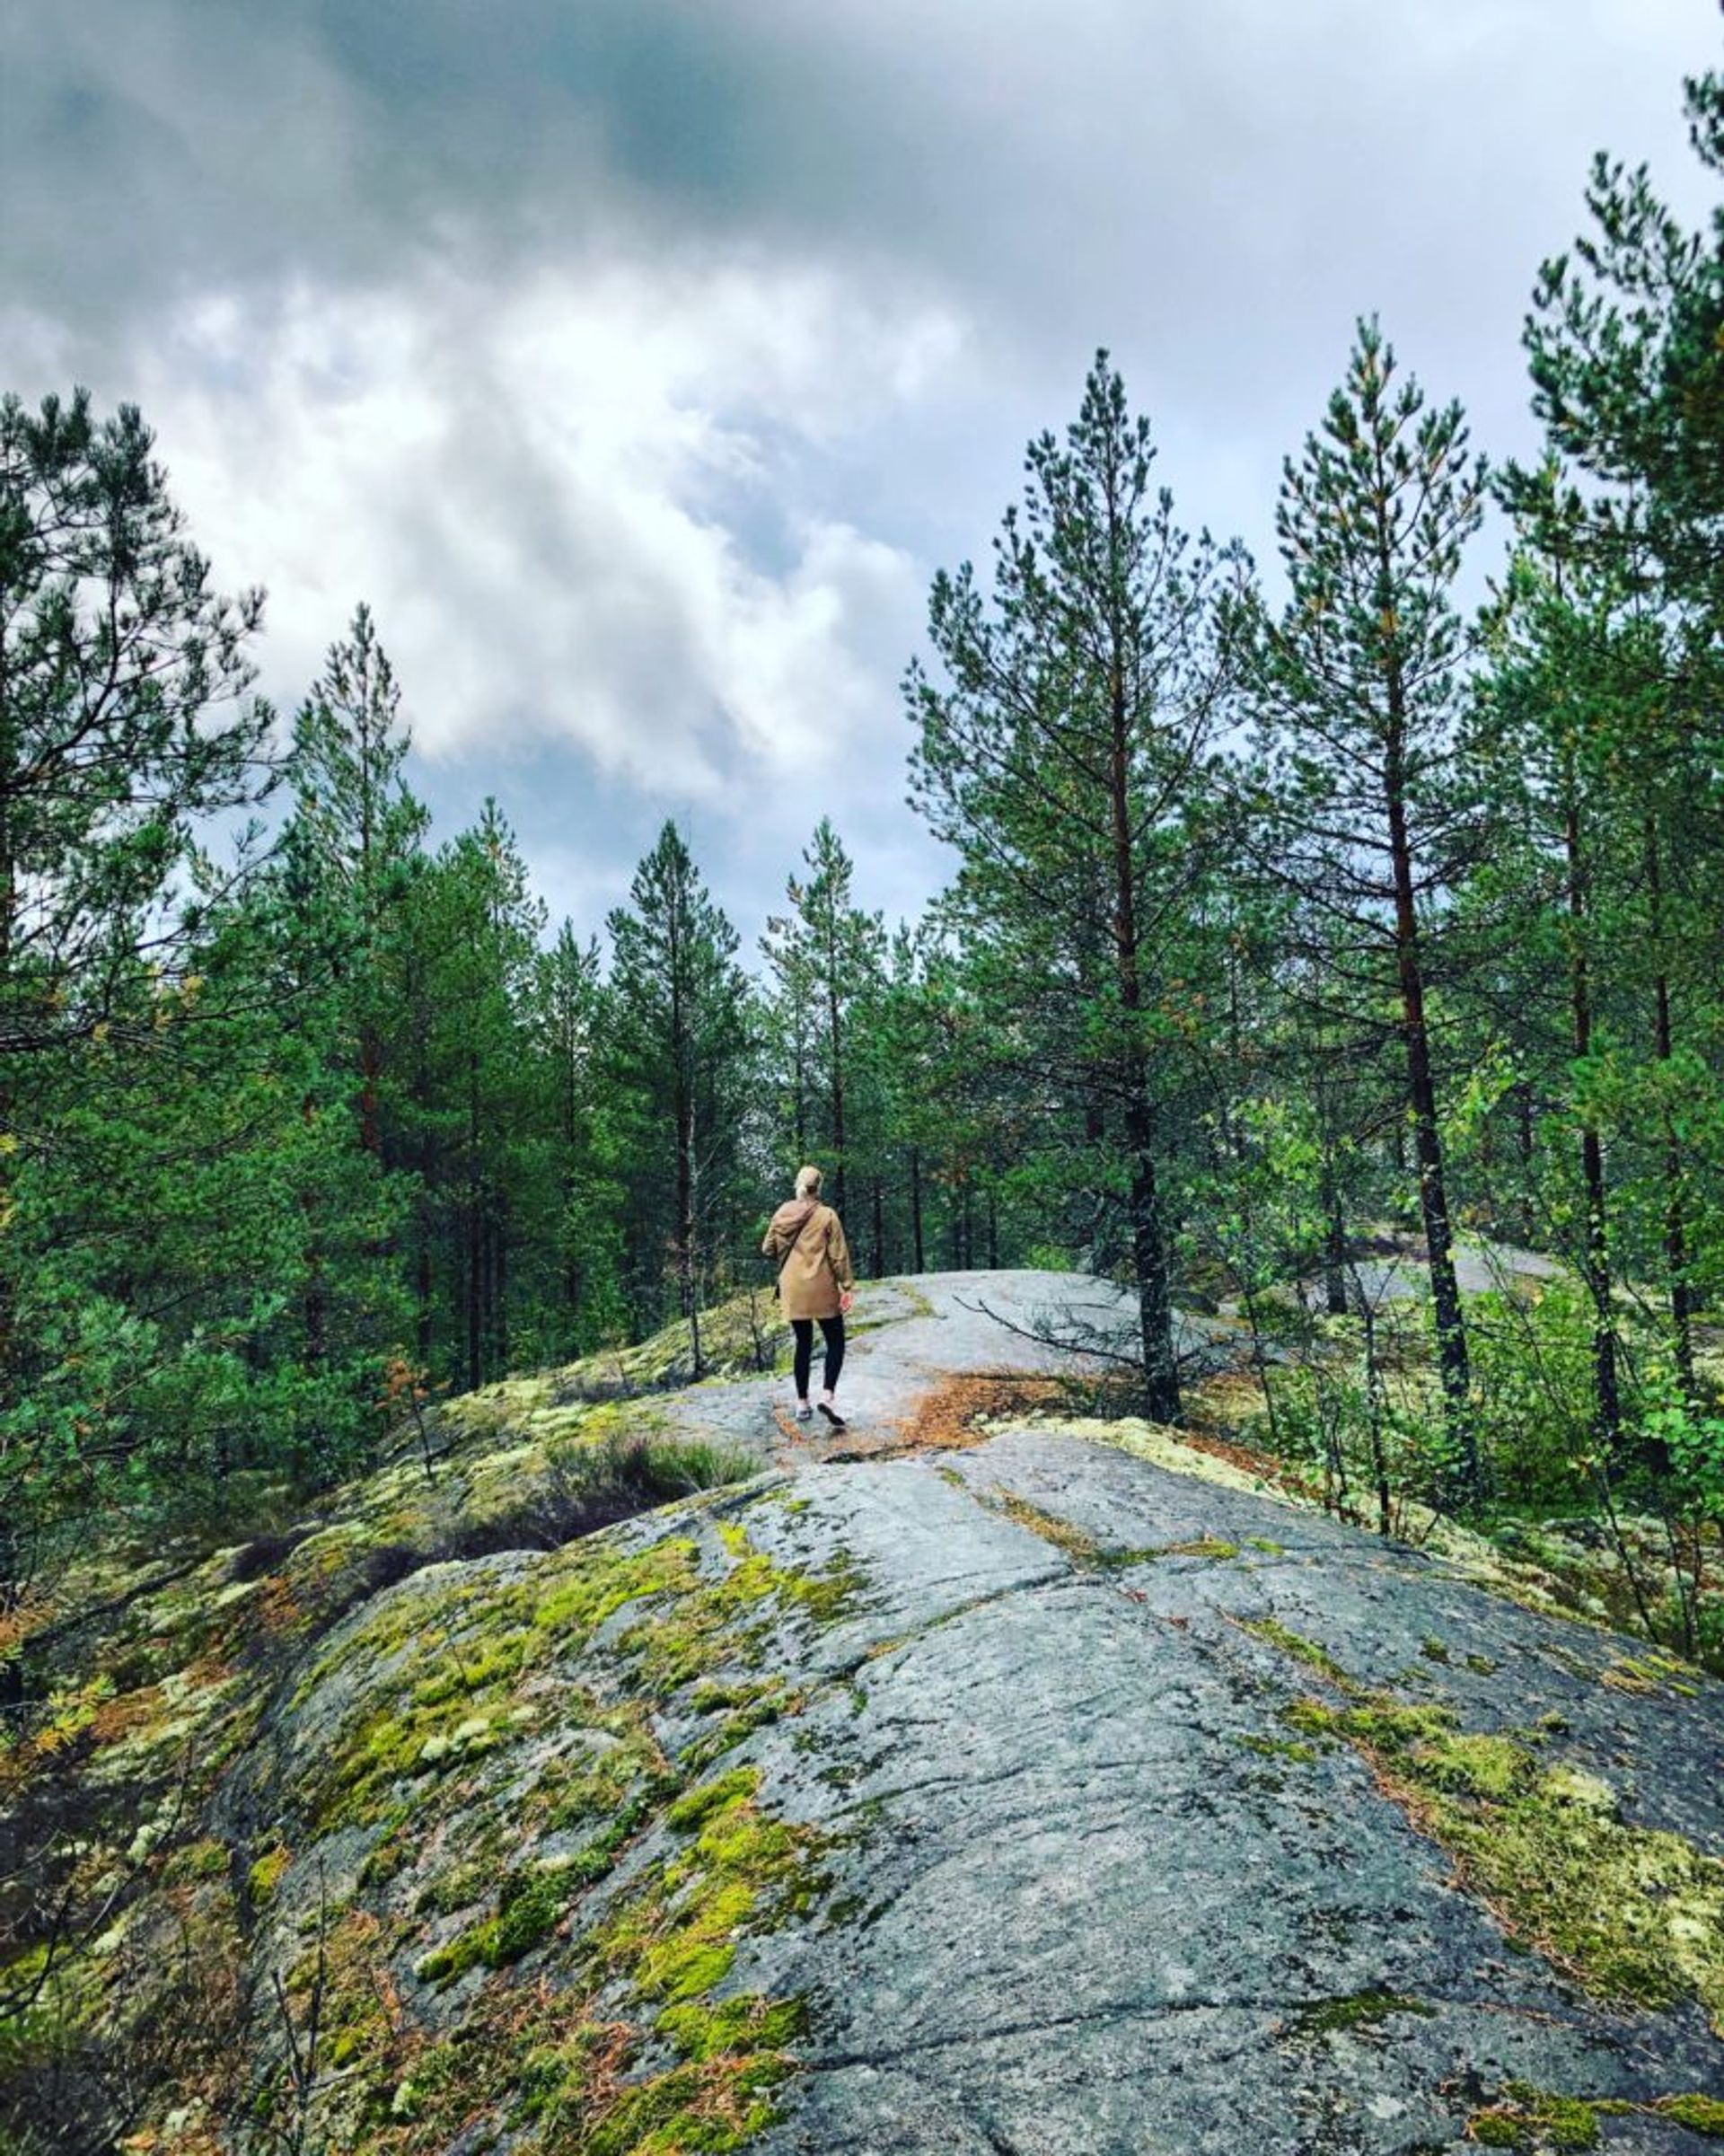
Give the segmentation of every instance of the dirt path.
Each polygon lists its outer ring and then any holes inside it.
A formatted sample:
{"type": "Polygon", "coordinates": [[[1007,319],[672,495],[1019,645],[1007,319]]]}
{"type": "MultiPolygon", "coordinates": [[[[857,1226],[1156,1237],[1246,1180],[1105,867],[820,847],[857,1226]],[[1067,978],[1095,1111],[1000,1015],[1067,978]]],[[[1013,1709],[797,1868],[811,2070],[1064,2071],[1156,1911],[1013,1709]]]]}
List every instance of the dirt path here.
{"type": "MultiPolygon", "coordinates": [[[[944,1273],[864,1284],[858,1294],[838,1399],[848,1427],[831,1433],[818,1417],[805,1426],[794,1421],[792,1383],[784,1376],[702,1384],[654,1404],[674,1430],[756,1451],[763,1463],[787,1469],[824,1461],[896,1453],[924,1441],[926,1421],[957,1380],[976,1379],[975,1400],[983,1396],[981,1381],[998,1383],[1003,1399],[1013,1395],[1014,1381],[1105,1368],[1104,1362],[1051,1348],[1026,1335],[1078,1323],[1101,1327],[1129,1325],[1132,1307],[1122,1291],[1085,1276],[1003,1271],[944,1273]]],[[[1224,1320],[1181,1319],[1179,1351],[1196,1357],[1237,1330],[1224,1320]]],[[[816,1342],[815,1387],[819,1382],[819,1345],[816,1342]]]]}

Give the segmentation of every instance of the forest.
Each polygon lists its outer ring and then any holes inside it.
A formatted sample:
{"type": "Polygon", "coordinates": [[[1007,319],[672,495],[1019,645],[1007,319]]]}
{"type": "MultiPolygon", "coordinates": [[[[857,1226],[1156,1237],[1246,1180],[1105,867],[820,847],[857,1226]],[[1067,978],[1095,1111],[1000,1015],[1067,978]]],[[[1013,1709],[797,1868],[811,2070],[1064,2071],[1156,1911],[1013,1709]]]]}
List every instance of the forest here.
{"type": "MultiPolygon", "coordinates": [[[[1438,1514],[1483,1526],[1583,1517],[1621,1548],[1639,1620],[1680,1650],[1724,1664],[1724,222],[1686,229],[1640,171],[1599,158],[1579,238],[1537,273],[1524,340],[1538,457],[1492,462],[1368,318],[1279,484],[1276,564],[1261,570],[1165,490],[1151,429],[1104,351],[1070,422],[1030,444],[1020,499],[971,564],[937,575],[904,692],[910,807],[952,850],[952,884],[921,919],[888,923],[833,821],[819,820],[770,920],[732,923],[669,822],[604,923],[551,922],[501,813],[434,845],[383,624],[360,603],[291,714],[256,694],[263,597],[226,594],[180,514],[145,416],[83,394],[0,406],[0,1676],[14,1681],[30,1599],[91,1538],[223,1534],[358,1473],[425,1404],[680,1326],[689,1377],[761,1341],[762,1224],[802,1159],[820,1162],[865,1275],[1013,1266],[1093,1272],[1130,1285],[1137,1317],[1104,1403],[1177,1424],[1187,1413],[1180,1309],[1235,1315],[1252,1376],[1227,1431],[1385,1534],[1438,1514]],[[1538,1277],[1475,1278],[1502,1250],[1537,1254],[1538,1277]],[[1383,1293],[1384,1257],[1400,1256],[1421,1292],[1383,1293]]],[[[1693,154],[1724,176],[1724,77],[1687,86],[1693,154]]]]}

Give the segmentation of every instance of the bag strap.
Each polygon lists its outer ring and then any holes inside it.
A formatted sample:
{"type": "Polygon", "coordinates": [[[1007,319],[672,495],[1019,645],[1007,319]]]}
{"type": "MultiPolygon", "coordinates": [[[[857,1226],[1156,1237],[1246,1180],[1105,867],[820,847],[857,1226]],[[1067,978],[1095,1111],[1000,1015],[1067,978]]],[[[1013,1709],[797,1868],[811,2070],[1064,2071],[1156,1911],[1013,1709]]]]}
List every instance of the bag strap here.
{"type": "Polygon", "coordinates": [[[809,1210],[799,1223],[777,1269],[776,1280],[780,1284],[790,1256],[794,1252],[802,1233],[820,1210],[820,1202],[817,1199],[810,1203],[809,1210]]]}

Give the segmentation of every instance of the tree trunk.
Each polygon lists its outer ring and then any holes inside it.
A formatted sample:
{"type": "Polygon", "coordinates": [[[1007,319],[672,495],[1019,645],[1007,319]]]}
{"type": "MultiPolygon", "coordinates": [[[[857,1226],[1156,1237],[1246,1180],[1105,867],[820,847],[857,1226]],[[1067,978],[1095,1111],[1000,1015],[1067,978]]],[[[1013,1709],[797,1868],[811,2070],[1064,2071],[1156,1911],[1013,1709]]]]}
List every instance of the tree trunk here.
{"type": "Polygon", "coordinates": [[[1429,1263],[1447,1432],[1454,1463],[1450,1479],[1454,1494],[1463,1504],[1476,1504],[1483,1491],[1471,1404],[1469,1358],[1456,1275],[1426,1014],[1420,933],[1414,896],[1413,867],[1403,793],[1403,696],[1398,674],[1389,680],[1390,727],[1386,764],[1388,816],[1394,897],[1394,937],[1414,1150],[1429,1263]]]}
{"type": "Polygon", "coordinates": [[[562,1241],[560,1286],[563,1307],[564,1351],[573,1351],[577,1344],[579,1307],[582,1289],[581,1264],[569,1230],[580,1184],[576,1165],[580,1131],[577,1062],[577,1022],[571,1020],[567,1029],[564,1049],[564,1069],[561,1094],[564,1168],[562,1182],[563,1212],[559,1231],[562,1241]]]}
{"type": "Polygon", "coordinates": [[[1346,1264],[1347,1243],[1345,1221],[1337,1184],[1325,1157],[1324,1175],[1324,1280],[1326,1311],[1333,1317],[1346,1316],[1348,1310],[1346,1264]]]}
{"type": "Polygon", "coordinates": [[[692,1374],[697,1379],[705,1372],[696,1258],[697,1224],[696,1172],[692,1114],[691,1110],[684,1140],[680,1148],[679,1183],[682,1191],[681,1236],[683,1279],[682,1289],[683,1307],[689,1327],[692,1374]]]}
{"type": "Polygon", "coordinates": [[[416,1266],[417,1334],[419,1361],[422,1368],[428,1368],[432,1353],[435,1333],[433,1307],[433,1268],[430,1224],[425,1217],[425,1207],[422,1201],[418,1212],[416,1266]]]}
{"type": "Polygon", "coordinates": [[[467,1187],[465,1316],[469,1389],[478,1389],[482,1382],[482,1242],[483,1226],[479,1170],[479,1133],[480,1128],[478,1051],[470,1050],[469,1157],[467,1187]]]}
{"type": "Polygon", "coordinates": [[[871,1271],[874,1278],[883,1278],[885,1273],[885,1234],[883,1177],[876,1172],[872,1178],[872,1257],[871,1271]]]}
{"type": "Polygon", "coordinates": [[[419,1184],[415,1209],[416,1236],[415,1280],[418,1358],[421,1368],[429,1373],[435,1340],[432,1180],[436,1165],[436,1146],[431,1129],[428,1108],[430,1087],[427,1046],[430,1017],[420,991],[416,962],[409,952],[404,1001],[418,1021],[414,1025],[413,1100],[418,1128],[414,1148],[419,1184]]]}
{"type": "Polygon", "coordinates": [[[503,1218],[494,1216],[492,1226],[490,1368],[498,1377],[506,1373],[509,1362],[509,1333],[507,1307],[507,1272],[508,1252],[506,1223],[503,1218]]]}
{"type": "Polygon", "coordinates": [[[1326,1311],[1331,1317],[1344,1317],[1348,1312],[1347,1272],[1347,1233],[1341,1184],[1334,1156],[1335,1119],[1324,1060],[1326,1045],[1320,1030],[1315,1078],[1320,1150],[1319,1184],[1324,1224],[1323,1252],[1323,1282],[1326,1311]]]}
{"type": "Polygon", "coordinates": [[[682,1052],[679,1050],[677,1063],[675,1195],[677,1227],[677,1260],[680,1311],[689,1328],[693,1374],[698,1377],[702,1370],[700,1335],[695,1279],[695,1177],[693,1116],[682,1052]]]}
{"type": "Polygon", "coordinates": [[[1174,1332],[1170,1280],[1155,1158],[1155,1130],[1148,1065],[1140,1031],[1141,984],[1136,920],[1130,772],[1129,717],[1123,673],[1116,661],[1111,675],[1112,751],[1110,781],[1114,886],[1113,933],[1116,976],[1125,1032],[1121,1044],[1122,1118],[1130,1163],[1130,1210],[1138,1295],[1143,1379],[1148,1413],[1158,1421],[1178,1422],[1182,1409],[1174,1332]]]}
{"type": "MultiPolygon", "coordinates": [[[[1697,1395],[1692,1321],[1698,1303],[1690,1280],[1682,1149],[1667,1109],[1663,1116],[1663,1172],[1666,1192],[1664,1239],[1671,1315],[1673,1351],[1684,1395],[1692,1401],[1697,1395]]],[[[1669,980],[1665,968],[1662,864],[1656,823],[1649,817],[1646,827],[1645,853],[1654,959],[1655,1052],[1660,1064],[1668,1064],[1674,1054],[1673,1026],[1669,980]]]]}
{"type": "Polygon", "coordinates": [[[910,1155],[911,1219],[915,1270],[919,1275],[927,1271],[925,1247],[921,1183],[920,1148],[912,1145],[910,1155]]]}
{"type": "Polygon", "coordinates": [[[834,965],[829,975],[828,988],[833,1140],[835,1158],[834,1205],[841,1220],[845,1216],[846,1200],[845,1105],[842,1059],[842,1022],[834,965]]]}
{"type": "MultiPolygon", "coordinates": [[[[321,1368],[327,1360],[328,1292],[314,1200],[310,1191],[304,1191],[299,1202],[306,1228],[305,1265],[306,1280],[303,1300],[303,1314],[306,1342],[306,1360],[312,1368],[321,1368]]],[[[315,1121],[315,1102],[309,1093],[302,1101],[302,1119],[308,1129],[315,1121]]]]}
{"type": "MultiPolygon", "coordinates": [[[[1617,1354],[1611,1293],[1606,1192],[1601,1140],[1595,1122],[1588,1116],[1581,1129],[1581,1164],[1586,1208],[1583,1271],[1593,1307],[1592,1344],[1595,1432],[1606,1457],[1614,1457],[1623,1440],[1617,1354]]],[[[1564,841],[1567,864],[1567,899],[1570,920],[1571,1039],[1576,1062],[1583,1062],[1590,1055],[1593,1020],[1587,937],[1589,893],[1581,840],[1579,805],[1571,771],[1567,778],[1564,841]]]]}
{"type": "Polygon", "coordinates": [[[1517,1083],[1513,1090],[1517,1158],[1520,1174],[1520,1191],[1514,1215],[1518,1240],[1531,1242],[1538,1231],[1533,1192],[1533,1180],[1535,1153],[1535,1095],[1532,1081],[1524,1079],[1517,1083]]]}

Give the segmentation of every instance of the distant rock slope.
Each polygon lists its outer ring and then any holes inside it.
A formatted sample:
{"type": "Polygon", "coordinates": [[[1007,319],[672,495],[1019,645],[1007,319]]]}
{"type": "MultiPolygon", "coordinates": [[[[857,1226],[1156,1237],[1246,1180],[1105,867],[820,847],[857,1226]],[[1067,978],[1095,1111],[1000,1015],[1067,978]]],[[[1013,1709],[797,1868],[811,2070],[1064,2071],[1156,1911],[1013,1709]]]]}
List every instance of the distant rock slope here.
{"type": "Polygon", "coordinates": [[[586,1384],[524,1383],[473,1402],[434,1477],[410,1459],[350,1494],[312,1530],[224,1553],[180,1579],[139,1578],[60,1642],[61,1688],[0,1764],[13,1842],[57,1852],[49,1902],[99,1914],[0,1970],[15,2008],[0,2046],[19,2147],[436,2152],[924,2152],[974,2156],[1587,2148],[1698,2152],[1724,2134],[1724,1688],[1623,1638],[1488,1594],[1446,1566],[1251,1490],[1137,1425],[1078,1435],[1016,1409],[956,1445],[950,1379],[1047,1360],[975,1306],[1025,1324],[1059,1281],[952,1275],[875,1290],[845,1387],[857,1423],[844,1439],[802,1448],[774,1413],[782,1382],[748,1377],[592,1407],[586,1384]],[[755,1478],[552,1549],[523,1546],[554,1503],[559,1460],[639,1416],[673,1435],[758,1452],[755,1478]]]}

